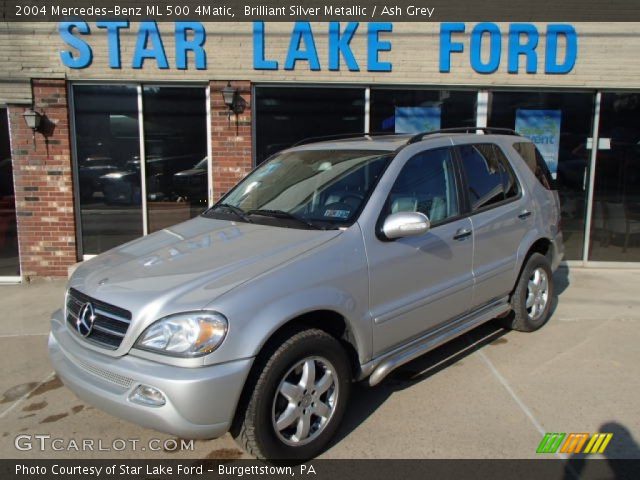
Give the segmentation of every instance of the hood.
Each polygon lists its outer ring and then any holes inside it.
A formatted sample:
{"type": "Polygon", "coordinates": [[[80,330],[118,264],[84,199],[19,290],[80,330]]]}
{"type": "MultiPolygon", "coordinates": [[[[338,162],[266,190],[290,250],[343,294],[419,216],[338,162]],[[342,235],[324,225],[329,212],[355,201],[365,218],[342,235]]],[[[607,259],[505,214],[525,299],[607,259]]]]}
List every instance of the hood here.
{"type": "Polygon", "coordinates": [[[162,230],[109,251],[83,263],[72,276],[69,285],[94,298],[130,310],[133,314],[142,313],[156,315],[201,308],[229,290],[340,235],[340,231],[303,230],[198,217],[181,224],[162,230]]]}

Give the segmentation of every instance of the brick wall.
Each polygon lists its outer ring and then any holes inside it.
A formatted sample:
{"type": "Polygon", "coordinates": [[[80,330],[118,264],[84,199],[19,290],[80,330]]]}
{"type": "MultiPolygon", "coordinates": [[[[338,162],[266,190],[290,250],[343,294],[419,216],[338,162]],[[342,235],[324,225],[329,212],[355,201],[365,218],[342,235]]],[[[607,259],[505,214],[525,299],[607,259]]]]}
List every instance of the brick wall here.
{"type": "Polygon", "coordinates": [[[9,105],[9,119],[15,188],[17,221],[20,253],[21,271],[24,278],[66,276],[68,266],[76,262],[76,251],[71,162],[66,86],[64,80],[34,80],[32,84],[35,109],[46,116],[48,126],[47,137],[36,132],[35,147],[31,130],[27,127],[22,115],[27,108],[22,105],[9,105]]]}
{"type": "Polygon", "coordinates": [[[241,114],[228,116],[228,108],[223,101],[221,90],[227,85],[227,81],[211,81],[210,86],[211,109],[212,161],[213,195],[214,201],[218,199],[233,186],[252,169],[251,94],[251,85],[249,81],[234,81],[230,84],[238,90],[240,95],[246,102],[246,110],[241,114]]]}

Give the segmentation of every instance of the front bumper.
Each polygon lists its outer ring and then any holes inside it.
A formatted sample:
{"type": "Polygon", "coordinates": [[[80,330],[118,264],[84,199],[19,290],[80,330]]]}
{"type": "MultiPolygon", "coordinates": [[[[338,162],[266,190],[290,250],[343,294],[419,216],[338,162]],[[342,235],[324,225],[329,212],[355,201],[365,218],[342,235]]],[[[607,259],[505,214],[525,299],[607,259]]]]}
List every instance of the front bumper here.
{"type": "Polygon", "coordinates": [[[227,432],[230,427],[240,395],[254,359],[244,359],[212,366],[193,368],[177,367],[158,363],[128,355],[117,358],[106,356],[83,347],[81,342],[67,330],[61,311],[56,311],[51,320],[51,333],[49,337],[49,356],[55,371],[64,384],[83,400],[106,412],[149,428],[186,438],[215,438],[227,432]],[[128,397],[134,389],[141,384],[152,386],[160,390],[167,399],[165,405],[159,407],[142,405],[131,402],[128,397]]]}

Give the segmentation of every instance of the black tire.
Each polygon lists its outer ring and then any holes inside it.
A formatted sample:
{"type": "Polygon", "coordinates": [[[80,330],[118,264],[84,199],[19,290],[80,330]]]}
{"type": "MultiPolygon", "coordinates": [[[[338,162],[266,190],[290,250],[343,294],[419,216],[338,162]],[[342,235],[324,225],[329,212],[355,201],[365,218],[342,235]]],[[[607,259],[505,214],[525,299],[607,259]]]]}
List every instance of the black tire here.
{"type": "Polygon", "coordinates": [[[500,320],[501,324],[506,328],[523,332],[531,332],[540,329],[549,319],[553,301],[554,287],[551,266],[548,258],[538,253],[533,253],[528,258],[511,297],[511,301],[512,312],[506,317],[500,320]],[[546,301],[543,308],[533,317],[527,306],[527,300],[530,295],[529,288],[529,281],[538,269],[545,273],[547,280],[547,290],[546,301]]]}
{"type": "MultiPolygon", "coordinates": [[[[348,356],[339,341],[327,333],[318,329],[308,328],[295,330],[287,337],[275,341],[268,345],[258,358],[245,387],[231,433],[238,444],[250,454],[260,459],[278,460],[282,459],[305,460],[310,459],[318,455],[332,438],[344,415],[350,392],[352,375],[348,356]],[[276,431],[273,419],[277,392],[280,384],[294,367],[304,360],[311,357],[326,359],[333,367],[335,378],[335,386],[333,392],[337,391],[333,412],[320,432],[306,444],[294,446],[286,443],[276,431]]],[[[317,365],[322,365],[319,359],[317,365]]],[[[317,422],[321,417],[315,417],[317,422]]]]}

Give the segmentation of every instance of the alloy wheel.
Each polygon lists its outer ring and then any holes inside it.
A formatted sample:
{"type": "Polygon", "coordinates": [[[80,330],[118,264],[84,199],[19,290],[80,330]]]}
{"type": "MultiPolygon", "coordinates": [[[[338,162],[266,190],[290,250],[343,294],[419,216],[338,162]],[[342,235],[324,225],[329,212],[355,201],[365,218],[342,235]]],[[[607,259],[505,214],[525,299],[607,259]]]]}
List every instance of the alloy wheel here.
{"type": "Polygon", "coordinates": [[[549,281],[547,273],[543,268],[537,267],[532,273],[528,281],[527,296],[525,306],[530,319],[535,321],[539,319],[545,311],[549,298],[549,281]]]}
{"type": "Polygon", "coordinates": [[[324,430],[331,419],[336,409],[339,392],[339,387],[336,375],[336,369],[328,360],[322,357],[315,356],[305,358],[294,365],[283,377],[276,391],[272,408],[272,424],[278,438],[288,445],[299,446],[309,443],[319,436],[324,430]]]}

